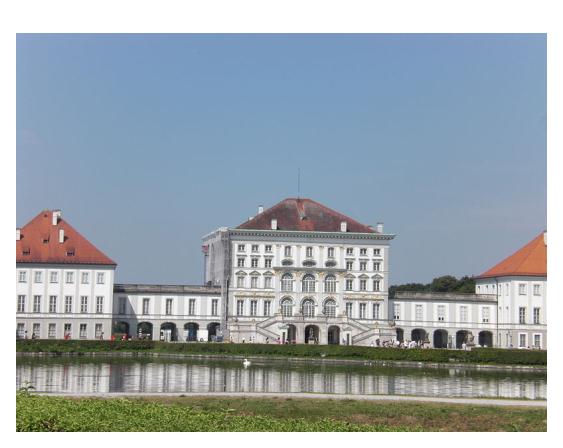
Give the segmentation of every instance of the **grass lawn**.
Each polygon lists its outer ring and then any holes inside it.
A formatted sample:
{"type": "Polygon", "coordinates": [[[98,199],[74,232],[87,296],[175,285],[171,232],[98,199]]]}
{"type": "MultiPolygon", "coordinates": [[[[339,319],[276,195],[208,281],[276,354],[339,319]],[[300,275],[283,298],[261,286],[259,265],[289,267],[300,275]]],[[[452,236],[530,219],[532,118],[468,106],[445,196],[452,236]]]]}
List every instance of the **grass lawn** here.
{"type": "Polygon", "coordinates": [[[21,431],[219,431],[225,432],[238,431],[329,431],[333,432],[348,431],[547,431],[547,410],[543,408],[503,407],[423,403],[371,402],[366,401],[275,398],[158,397],[147,397],[123,399],[63,398],[17,393],[16,430],[21,431]]]}

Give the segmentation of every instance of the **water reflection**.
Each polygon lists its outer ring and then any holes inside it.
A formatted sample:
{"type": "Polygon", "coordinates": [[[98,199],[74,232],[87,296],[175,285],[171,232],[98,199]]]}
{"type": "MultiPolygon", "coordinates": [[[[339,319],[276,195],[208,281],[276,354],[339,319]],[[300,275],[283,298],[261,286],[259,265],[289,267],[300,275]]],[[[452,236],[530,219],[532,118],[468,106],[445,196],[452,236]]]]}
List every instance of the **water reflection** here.
{"type": "Polygon", "coordinates": [[[303,365],[255,361],[248,370],[233,361],[171,360],[166,361],[109,359],[105,360],[56,358],[48,359],[17,358],[16,388],[30,381],[37,391],[75,393],[101,393],[116,392],[139,393],[228,392],[312,392],[317,393],[369,395],[373,394],[451,397],[489,397],[545,399],[547,394],[546,373],[486,372],[468,369],[393,368],[323,365],[303,365]]]}

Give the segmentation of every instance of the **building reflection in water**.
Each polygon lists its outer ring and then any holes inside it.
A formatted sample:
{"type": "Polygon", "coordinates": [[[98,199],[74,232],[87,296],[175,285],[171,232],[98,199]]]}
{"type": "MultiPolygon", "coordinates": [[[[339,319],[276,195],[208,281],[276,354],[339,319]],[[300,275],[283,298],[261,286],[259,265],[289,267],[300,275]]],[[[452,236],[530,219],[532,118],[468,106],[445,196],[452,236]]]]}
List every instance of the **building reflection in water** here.
{"type": "Polygon", "coordinates": [[[43,363],[18,361],[16,373],[16,388],[31,382],[36,391],[74,393],[102,393],[115,392],[138,393],[227,392],[301,392],[368,395],[377,394],[458,397],[489,397],[545,399],[547,395],[546,375],[534,373],[529,375],[521,373],[486,374],[473,370],[456,369],[440,370],[395,369],[355,371],[351,366],[349,371],[342,367],[311,366],[307,368],[284,365],[261,365],[254,362],[248,370],[232,363],[221,364],[173,362],[109,362],[57,363],[49,362],[43,363]]]}

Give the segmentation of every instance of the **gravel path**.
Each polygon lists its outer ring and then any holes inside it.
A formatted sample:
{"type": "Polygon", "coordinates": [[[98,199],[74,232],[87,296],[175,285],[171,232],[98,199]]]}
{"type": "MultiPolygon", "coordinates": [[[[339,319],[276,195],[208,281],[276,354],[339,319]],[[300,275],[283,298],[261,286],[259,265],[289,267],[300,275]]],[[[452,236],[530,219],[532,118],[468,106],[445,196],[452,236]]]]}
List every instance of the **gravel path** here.
{"type": "Polygon", "coordinates": [[[186,392],[184,393],[89,393],[80,394],[74,393],[70,394],[58,393],[41,393],[41,395],[63,396],[70,397],[89,397],[106,398],[154,396],[179,397],[228,397],[265,398],[269,397],[290,398],[307,398],[341,400],[389,401],[437,403],[474,405],[499,406],[543,407],[547,407],[547,400],[526,400],[504,399],[449,397],[429,397],[409,396],[387,395],[361,395],[329,394],[301,393],[256,393],[234,392],[192,393],[186,392]]]}

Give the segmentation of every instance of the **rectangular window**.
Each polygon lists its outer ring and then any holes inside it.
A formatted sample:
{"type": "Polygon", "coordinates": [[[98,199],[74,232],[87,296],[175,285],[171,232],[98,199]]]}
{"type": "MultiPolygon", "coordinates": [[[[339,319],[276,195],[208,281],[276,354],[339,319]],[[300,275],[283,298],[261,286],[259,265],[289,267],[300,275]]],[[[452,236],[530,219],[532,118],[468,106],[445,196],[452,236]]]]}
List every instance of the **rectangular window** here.
{"type": "Polygon", "coordinates": [[[364,303],[360,303],[359,308],[359,318],[361,319],[365,319],[366,317],[366,304],[364,303]]]}
{"type": "Polygon", "coordinates": [[[25,271],[20,270],[18,273],[18,282],[22,283],[26,283],[27,281],[27,272],[25,271]]]}
{"type": "Polygon", "coordinates": [[[243,244],[238,244],[238,251],[240,252],[244,252],[245,250],[245,245],[243,244]]]}
{"type": "Polygon", "coordinates": [[[56,324],[54,323],[50,323],[48,326],[48,338],[51,339],[52,339],[56,338],[56,324]]]}
{"type": "Polygon", "coordinates": [[[367,267],[367,262],[365,261],[360,261],[360,271],[365,271],[367,267]]]}
{"type": "Polygon", "coordinates": [[[254,252],[258,252],[259,250],[259,245],[252,245],[251,247],[251,251],[254,252]]]}
{"type": "Polygon", "coordinates": [[[58,271],[51,271],[50,274],[50,283],[58,283],[58,271]]]}
{"type": "Polygon", "coordinates": [[[539,307],[535,307],[534,309],[533,307],[533,323],[536,324],[540,324],[540,309],[539,307]]]}
{"type": "Polygon", "coordinates": [[[102,328],[102,324],[95,324],[95,338],[98,339],[102,339],[103,335],[102,328]]]}
{"type": "Polygon", "coordinates": [[[333,258],[334,256],[334,249],[333,247],[329,247],[328,250],[328,258],[333,258]]]}
{"type": "Polygon", "coordinates": [[[519,295],[526,295],[526,284],[521,283],[521,284],[517,285],[519,286],[519,295]]]}
{"type": "Polygon", "coordinates": [[[89,284],[89,273],[87,272],[82,272],[81,275],[81,283],[84,284],[89,284]]]}
{"type": "Polygon", "coordinates": [[[267,276],[265,277],[264,278],[264,287],[267,288],[272,288],[272,277],[267,276]]]}
{"type": "Polygon", "coordinates": [[[423,305],[415,305],[415,320],[418,322],[422,322],[423,320],[423,305]]]}
{"type": "Polygon", "coordinates": [[[244,267],[245,265],[245,258],[241,257],[239,257],[237,261],[237,267],[244,267]]]}
{"type": "Polygon", "coordinates": [[[33,310],[34,313],[38,313],[40,312],[41,304],[41,296],[39,295],[34,295],[33,310]]]}
{"type": "Polygon", "coordinates": [[[272,258],[265,258],[264,263],[265,261],[265,268],[271,268],[272,266],[272,258]]]}
{"type": "Polygon", "coordinates": [[[143,298],[142,307],[142,313],[143,315],[147,315],[149,314],[150,300],[149,298],[143,298]]]}
{"type": "Polygon", "coordinates": [[[238,316],[242,316],[243,315],[244,307],[244,301],[242,300],[237,300],[237,314],[238,316]]]}
{"type": "Polygon", "coordinates": [[[366,256],[367,254],[367,248],[360,248],[360,256],[366,256]]]}
{"type": "Polygon", "coordinates": [[[69,323],[65,323],[64,326],[64,337],[71,337],[72,333],[71,328],[72,330],[71,324],[69,323]]]}
{"type": "Polygon", "coordinates": [[[380,254],[380,250],[379,248],[375,248],[373,251],[373,255],[375,256],[379,256],[380,254]]]}
{"type": "Polygon", "coordinates": [[[534,284],[533,287],[533,295],[538,296],[540,295],[540,285],[538,284],[534,284]]]}
{"type": "Polygon", "coordinates": [[[380,291],[380,280],[374,280],[373,283],[373,291],[380,291]]]}
{"type": "Polygon", "coordinates": [[[119,297],[119,314],[126,314],[126,297],[119,297]]]}
{"type": "Polygon", "coordinates": [[[527,345],[526,340],[526,336],[528,335],[520,333],[522,334],[519,334],[519,347],[522,348],[526,348],[527,345]]]}
{"type": "Polygon", "coordinates": [[[284,274],[281,281],[281,290],[284,291],[292,291],[293,289],[293,280],[291,276],[291,274],[284,274]]]}
{"type": "Polygon", "coordinates": [[[98,272],[96,278],[96,283],[99,284],[104,284],[105,282],[105,276],[103,272],[98,272]]]}
{"type": "Polygon", "coordinates": [[[400,304],[396,303],[393,306],[393,315],[394,320],[400,320],[400,304]]]}
{"type": "Polygon", "coordinates": [[[49,297],[49,313],[56,313],[57,311],[57,296],[52,295],[52,296],[49,297]]]}
{"type": "Polygon", "coordinates": [[[33,323],[32,332],[32,338],[40,338],[40,324],[38,323],[33,323]]]}
{"type": "Polygon", "coordinates": [[[353,312],[353,303],[349,302],[347,302],[345,306],[346,306],[346,315],[349,317],[354,317],[352,316],[353,312]]]}
{"type": "Polygon", "coordinates": [[[87,324],[81,322],[79,330],[79,335],[80,339],[86,339],[87,337],[87,324]]]}
{"type": "Polygon", "coordinates": [[[292,253],[291,248],[292,250],[291,246],[285,246],[284,249],[284,256],[289,257],[291,257],[291,251],[292,253]]]}
{"type": "Polygon", "coordinates": [[[312,258],[313,256],[313,247],[307,247],[306,250],[306,257],[308,258],[312,258]]]}
{"type": "Polygon", "coordinates": [[[245,277],[243,276],[238,276],[237,279],[237,287],[240,288],[244,288],[245,286],[245,277]]]}
{"type": "Polygon", "coordinates": [[[380,317],[380,304],[378,303],[374,303],[373,306],[373,319],[379,319],[380,317]]]}
{"type": "Polygon", "coordinates": [[[250,315],[252,316],[256,316],[257,312],[257,302],[256,300],[252,300],[250,303],[250,315]]]}
{"type": "Polygon", "coordinates": [[[18,301],[17,308],[17,312],[21,313],[25,312],[25,295],[18,295],[18,301]]]}
{"type": "Polygon", "coordinates": [[[66,272],[65,275],[65,281],[67,284],[71,284],[74,283],[74,272],[66,272]]]}
{"type": "Polygon", "coordinates": [[[25,336],[25,324],[23,323],[17,323],[17,337],[20,338],[24,338],[25,336]]]}
{"type": "Polygon", "coordinates": [[[195,316],[196,299],[189,299],[188,306],[188,314],[193,316],[194,314],[195,316]]]}
{"type": "Polygon", "coordinates": [[[541,348],[541,335],[539,334],[534,334],[534,347],[537,348],[541,348]]]}
{"type": "Polygon", "coordinates": [[[347,248],[346,251],[346,255],[353,255],[354,253],[354,249],[352,248],[347,248]]]}
{"type": "Polygon", "coordinates": [[[460,321],[463,322],[467,322],[468,320],[468,307],[466,306],[460,306],[460,321]]]}
{"type": "Polygon", "coordinates": [[[482,310],[482,322],[485,323],[489,323],[490,321],[490,307],[483,307],[482,310]]]}
{"type": "Polygon", "coordinates": [[[346,261],[346,269],[349,270],[353,270],[353,261],[346,261]]]}
{"type": "Polygon", "coordinates": [[[526,322],[526,308],[524,307],[519,307],[519,323],[521,324],[525,324],[526,322]]]}
{"type": "Polygon", "coordinates": [[[438,321],[444,321],[445,319],[445,313],[446,313],[445,309],[445,305],[438,305],[437,308],[437,315],[438,321]]]}
{"type": "Polygon", "coordinates": [[[35,271],[34,274],[34,283],[42,283],[42,271],[35,271]]]}
{"type": "Polygon", "coordinates": [[[373,265],[373,270],[376,271],[380,271],[380,262],[374,262],[373,265]]]}
{"type": "Polygon", "coordinates": [[[65,313],[72,313],[72,296],[65,296],[65,313]]]}
{"type": "Polygon", "coordinates": [[[88,311],[88,297],[86,296],[81,296],[80,308],[80,312],[83,313],[87,313],[88,311]]]}
{"type": "Polygon", "coordinates": [[[102,314],[103,312],[104,297],[102,296],[97,296],[96,299],[96,313],[98,314],[102,314]]]}
{"type": "Polygon", "coordinates": [[[270,245],[266,245],[265,248],[265,252],[270,253],[272,252],[272,246],[270,245]]]}
{"type": "Polygon", "coordinates": [[[508,282],[505,286],[504,290],[505,292],[505,296],[508,296],[509,294],[509,286],[508,282]]]}
{"type": "Polygon", "coordinates": [[[212,299],[211,308],[211,313],[213,316],[217,316],[218,314],[218,299],[212,299]]]}
{"type": "Polygon", "coordinates": [[[348,291],[352,291],[353,289],[353,279],[346,279],[346,290],[348,291]]]}
{"type": "Polygon", "coordinates": [[[258,288],[258,277],[256,276],[252,276],[251,279],[251,288],[258,288]]]}
{"type": "Polygon", "coordinates": [[[367,280],[363,279],[360,279],[360,290],[362,291],[366,291],[367,289],[367,280]]]}
{"type": "Polygon", "coordinates": [[[256,258],[252,258],[251,261],[251,267],[256,268],[258,267],[258,260],[260,259],[256,258]]]}
{"type": "Polygon", "coordinates": [[[264,301],[264,316],[270,316],[271,310],[271,301],[264,301]]]}
{"type": "Polygon", "coordinates": [[[167,315],[171,315],[172,313],[172,309],[173,299],[169,298],[166,299],[165,310],[165,314],[167,315]]]}

